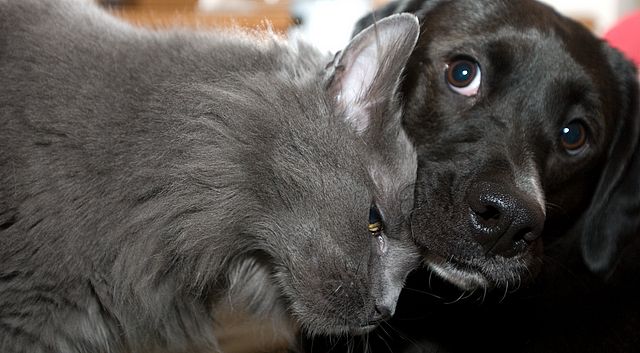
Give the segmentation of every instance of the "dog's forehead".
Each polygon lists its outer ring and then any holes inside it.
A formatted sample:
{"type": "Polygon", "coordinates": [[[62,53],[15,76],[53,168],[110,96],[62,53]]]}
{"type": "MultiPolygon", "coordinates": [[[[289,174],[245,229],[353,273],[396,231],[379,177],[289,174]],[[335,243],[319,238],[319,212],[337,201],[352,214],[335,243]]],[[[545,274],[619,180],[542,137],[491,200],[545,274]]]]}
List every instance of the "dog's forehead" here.
{"type": "Polygon", "coordinates": [[[557,91],[561,87],[571,87],[581,92],[582,100],[595,109],[599,104],[598,79],[606,62],[601,51],[601,43],[591,34],[578,24],[559,15],[546,6],[538,8],[529,14],[520,7],[536,2],[530,1],[515,1],[511,4],[500,1],[488,1],[493,5],[490,10],[480,11],[469,17],[464,15],[474,5],[467,1],[452,1],[443,3],[457,11],[449,10],[454,17],[441,18],[431,13],[423,28],[423,35],[427,37],[422,44],[426,58],[435,66],[445,66],[457,57],[470,57],[478,62],[482,69],[483,80],[487,79],[494,91],[501,86],[508,87],[530,88],[540,93],[557,91]],[[507,19],[501,20],[504,16],[513,16],[507,19]]]}
{"type": "MultiPolygon", "coordinates": [[[[582,54],[571,46],[575,36],[574,31],[566,30],[567,21],[550,21],[548,17],[560,16],[545,7],[543,11],[535,11],[526,15],[516,4],[506,5],[502,2],[498,2],[501,6],[496,5],[495,1],[486,2],[494,6],[479,6],[479,2],[453,1],[445,3],[447,7],[446,16],[441,16],[436,12],[430,13],[423,25],[423,36],[427,37],[426,46],[431,58],[439,57],[446,59],[458,54],[466,54],[477,58],[495,47],[508,47],[513,48],[508,54],[511,60],[535,62],[545,65],[554,60],[560,66],[577,60],[573,57],[582,54]],[[469,15],[472,5],[478,9],[469,15]]],[[[583,45],[589,42],[588,36],[577,41],[583,45]]]]}
{"type": "Polygon", "coordinates": [[[552,7],[535,0],[487,0],[483,1],[471,0],[441,1],[428,1],[423,4],[419,14],[429,16],[431,21],[447,23],[447,27],[454,30],[456,26],[461,32],[466,33],[481,26],[487,30],[508,25],[527,27],[547,28],[558,25],[565,26],[567,18],[556,11],[552,7]]]}
{"type": "Polygon", "coordinates": [[[557,61],[571,59],[584,66],[592,63],[590,57],[602,58],[601,43],[588,29],[579,23],[560,14],[551,7],[534,0],[489,0],[485,1],[465,0],[441,1],[429,9],[422,27],[423,35],[434,38],[442,39],[448,47],[482,45],[489,47],[498,42],[507,42],[512,46],[521,47],[518,53],[526,59],[534,59],[538,62],[550,59],[544,49],[552,53],[566,54],[566,57],[558,57],[557,61]],[[531,53],[540,55],[532,57],[531,53]]]}
{"type": "Polygon", "coordinates": [[[448,59],[457,55],[465,55],[472,56],[477,59],[487,59],[488,53],[493,52],[500,48],[509,49],[497,54],[502,54],[501,61],[506,59],[521,62],[526,61],[547,64],[551,61],[557,61],[560,66],[575,61],[566,46],[566,42],[554,32],[544,31],[537,28],[527,28],[508,26],[503,26],[490,31],[476,31],[458,35],[454,32],[444,33],[434,37],[429,46],[428,50],[432,58],[448,59]]]}

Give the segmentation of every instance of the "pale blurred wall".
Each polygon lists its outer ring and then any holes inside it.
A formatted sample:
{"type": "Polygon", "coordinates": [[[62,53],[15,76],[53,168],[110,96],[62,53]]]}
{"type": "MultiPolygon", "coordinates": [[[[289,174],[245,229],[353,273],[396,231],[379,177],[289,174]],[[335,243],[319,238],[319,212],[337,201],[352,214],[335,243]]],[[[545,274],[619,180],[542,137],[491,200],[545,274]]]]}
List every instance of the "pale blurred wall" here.
{"type": "Polygon", "coordinates": [[[342,49],[348,42],[355,23],[361,17],[370,11],[375,5],[373,1],[369,0],[293,0],[291,8],[292,15],[300,20],[300,24],[294,28],[289,33],[291,37],[301,37],[306,39],[315,45],[319,49],[330,52],[335,52],[342,49]]]}

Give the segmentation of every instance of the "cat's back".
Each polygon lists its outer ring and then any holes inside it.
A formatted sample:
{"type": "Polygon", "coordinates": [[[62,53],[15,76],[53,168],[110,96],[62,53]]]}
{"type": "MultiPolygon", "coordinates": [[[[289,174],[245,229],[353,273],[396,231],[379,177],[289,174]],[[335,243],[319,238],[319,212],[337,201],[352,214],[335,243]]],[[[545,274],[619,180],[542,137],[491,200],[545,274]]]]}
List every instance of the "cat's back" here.
{"type": "MultiPolygon", "coordinates": [[[[0,212],[13,209],[33,195],[42,195],[45,189],[48,202],[54,207],[60,198],[78,194],[83,199],[104,200],[105,189],[111,198],[129,198],[157,181],[161,184],[174,177],[176,168],[182,170],[186,160],[199,157],[206,145],[212,164],[231,166],[245,162],[240,156],[270,150],[256,144],[269,138],[281,136],[282,120],[305,115],[298,110],[292,111],[289,102],[297,92],[296,80],[314,80],[325,58],[309,47],[291,45],[271,33],[259,34],[237,30],[197,32],[186,30],[154,31],[135,27],[113,17],[95,5],[78,0],[0,0],[0,159],[0,212]]],[[[313,88],[299,107],[308,107],[307,101],[316,102],[313,88]]],[[[226,170],[241,170],[229,166],[226,170]]]]}
{"type": "Polygon", "coordinates": [[[46,71],[50,78],[55,78],[62,82],[77,83],[83,78],[88,78],[92,72],[104,75],[126,73],[136,76],[136,82],[140,85],[146,82],[139,79],[145,76],[157,83],[162,78],[178,81],[178,77],[196,82],[229,77],[229,73],[268,72],[276,70],[305,71],[317,66],[319,54],[308,46],[289,43],[269,30],[247,30],[238,28],[201,30],[174,28],[151,30],[134,26],[108,14],[97,6],[85,0],[0,0],[0,65],[3,81],[12,75],[8,68],[25,75],[27,65],[35,71],[46,71]]]}
{"type": "Polygon", "coordinates": [[[275,85],[298,77],[312,75],[321,65],[322,56],[306,45],[292,45],[272,33],[238,30],[193,31],[184,29],[172,29],[156,31],[136,27],[113,17],[95,5],[82,0],[0,0],[0,122],[5,128],[0,144],[5,152],[14,146],[46,133],[72,128],[77,138],[91,136],[93,140],[100,139],[106,134],[119,132],[120,127],[150,129],[158,122],[164,130],[172,114],[198,114],[199,103],[191,98],[194,91],[217,101],[214,105],[225,106],[223,93],[211,98],[207,95],[223,92],[242,100],[245,94],[258,86],[275,85]],[[143,119],[154,114],[153,120],[143,119]]]}
{"type": "MultiPolygon", "coordinates": [[[[200,134],[202,122],[194,118],[206,115],[209,120],[225,115],[230,124],[207,124],[207,142],[216,140],[216,135],[235,137],[244,124],[242,111],[229,108],[229,101],[245,101],[246,93],[255,86],[250,81],[257,76],[263,86],[275,84],[264,78],[277,71],[303,76],[317,66],[315,51],[292,47],[273,34],[256,34],[235,30],[197,32],[177,29],[154,31],[133,26],[111,16],[94,4],[80,0],[0,0],[0,147],[0,210],[13,207],[9,201],[29,185],[42,184],[41,179],[70,185],[69,175],[73,175],[73,185],[87,184],[85,192],[96,185],[131,179],[144,161],[144,169],[165,171],[170,164],[199,148],[188,144],[203,143],[199,139],[178,134],[200,134]]],[[[124,194],[128,184],[112,186],[124,194]]]]}
{"type": "MultiPolygon", "coordinates": [[[[269,31],[249,31],[237,29],[201,31],[182,29],[171,29],[156,31],[135,27],[108,14],[97,6],[82,0],[0,0],[0,113],[0,122],[4,124],[11,122],[23,125],[14,127],[19,130],[33,126],[44,126],[61,121],[67,122],[81,120],[81,126],[120,124],[124,120],[127,124],[136,123],[135,117],[140,112],[161,106],[170,114],[173,107],[194,103],[182,97],[206,85],[205,91],[231,91],[236,94],[253,90],[256,85],[274,85],[315,74],[325,58],[307,45],[287,42],[269,31]]],[[[140,122],[148,126],[148,121],[140,122]]]]}

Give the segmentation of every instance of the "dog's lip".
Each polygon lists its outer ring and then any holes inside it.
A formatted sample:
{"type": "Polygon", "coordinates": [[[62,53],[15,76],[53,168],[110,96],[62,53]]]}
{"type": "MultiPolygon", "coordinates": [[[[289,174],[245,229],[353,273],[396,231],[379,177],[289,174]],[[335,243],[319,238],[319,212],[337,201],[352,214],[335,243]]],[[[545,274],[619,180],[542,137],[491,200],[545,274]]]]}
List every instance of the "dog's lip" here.
{"type": "Polygon", "coordinates": [[[425,257],[425,261],[428,266],[435,274],[460,288],[464,290],[473,290],[480,287],[484,288],[489,287],[491,282],[482,272],[478,266],[451,256],[447,257],[434,253],[430,253],[425,257]]]}
{"type": "Polygon", "coordinates": [[[458,258],[454,256],[445,256],[434,252],[430,252],[425,256],[426,264],[450,264],[455,266],[461,270],[469,270],[479,272],[481,272],[477,266],[472,264],[471,263],[458,258]]]}
{"type": "Polygon", "coordinates": [[[378,325],[379,324],[367,324],[357,327],[352,327],[348,329],[349,334],[354,335],[363,335],[368,333],[374,330],[378,325]]]}
{"type": "MultiPolygon", "coordinates": [[[[530,257],[533,255],[529,252],[525,252],[508,259],[511,264],[506,264],[498,259],[487,259],[483,262],[482,260],[466,259],[453,256],[445,256],[432,252],[424,255],[424,262],[434,274],[463,290],[470,291],[480,288],[491,288],[510,278],[517,278],[521,282],[521,277],[512,271],[523,271],[522,267],[526,266],[526,272],[532,276],[537,272],[536,268],[530,257]],[[508,269],[506,277],[491,273],[492,267],[507,265],[516,265],[521,267],[508,269]]],[[[538,239],[533,242],[541,247],[542,242],[541,239],[538,239]]]]}
{"type": "Polygon", "coordinates": [[[338,336],[346,334],[357,336],[358,335],[364,335],[369,333],[378,327],[379,323],[374,324],[370,323],[357,324],[345,324],[332,326],[331,329],[327,330],[319,331],[324,335],[334,335],[338,336]]]}

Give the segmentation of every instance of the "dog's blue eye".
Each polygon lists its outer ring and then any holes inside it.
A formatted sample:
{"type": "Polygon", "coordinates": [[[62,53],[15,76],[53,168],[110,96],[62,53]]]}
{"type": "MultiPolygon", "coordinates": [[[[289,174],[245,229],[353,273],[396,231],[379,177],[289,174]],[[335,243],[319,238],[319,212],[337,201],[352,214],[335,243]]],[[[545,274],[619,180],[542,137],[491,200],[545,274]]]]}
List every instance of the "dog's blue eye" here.
{"type": "Polygon", "coordinates": [[[369,212],[368,229],[374,236],[378,236],[383,229],[383,224],[382,217],[376,205],[371,205],[369,212]]]}
{"type": "Polygon", "coordinates": [[[465,86],[469,84],[475,75],[475,66],[471,62],[465,61],[459,61],[454,65],[450,71],[450,82],[454,85],[458,87],[465,86]]]}
{"type": "Polygon", "coordinates": [[[562,128],[561,133],[561,142],[564,148],[570,153],[576,153],[580,151],[582,147],[586,144],[587,138],[587,134],[584,125],[580,122],[575,121],[568,124],[562,128]]]}
{"type": "Polygon", "coordinates": [[[467,59],[456,59],[447,64],[446,69],[446,80],[450,88],[457,93],[467,96],[472,96],[476,95],[481,81],[481,71],[477,62],[467,59]]]}

